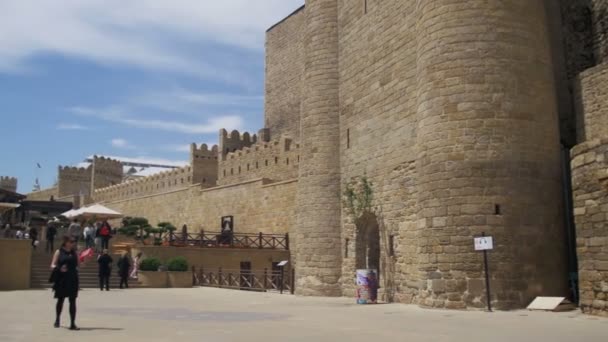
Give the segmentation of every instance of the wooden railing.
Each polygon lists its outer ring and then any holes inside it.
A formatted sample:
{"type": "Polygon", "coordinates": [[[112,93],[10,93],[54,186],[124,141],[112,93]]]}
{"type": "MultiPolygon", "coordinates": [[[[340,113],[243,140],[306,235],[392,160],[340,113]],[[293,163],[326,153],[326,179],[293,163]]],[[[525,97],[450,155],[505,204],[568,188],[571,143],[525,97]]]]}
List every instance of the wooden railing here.
{"type": "Polygon", "coordinates": [[[269,291],[288,292],[293,294],[294,290],[294,270],[274,271],[266,269],[255,271],[233,270],[220,268],[216,269],[211,269],[197,268],[193,267],[194,281],[194,286],[223,288],[265,292],[269,291]]]}
{"type": "Polygon", "coordinates": [[[219,248],[223,247],[232,248],[246,248],[269,249],[278,249],[289,250],[289,235],[267,234],[260,233],[258,234],[246,234],[242,233],[228,234],[217,233],[201,231],[200,233],[172,233],[165,235],[163,239],[168,245],[182,247],[189,246],[205,248],[219,248]]]}

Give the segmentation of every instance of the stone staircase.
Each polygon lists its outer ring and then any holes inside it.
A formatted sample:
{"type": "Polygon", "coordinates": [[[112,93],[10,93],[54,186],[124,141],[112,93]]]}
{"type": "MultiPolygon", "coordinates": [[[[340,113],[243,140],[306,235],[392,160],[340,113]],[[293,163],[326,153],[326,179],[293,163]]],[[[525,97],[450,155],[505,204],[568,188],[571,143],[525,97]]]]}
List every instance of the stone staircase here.
{"type": "MultiPolygon", "coordinates": [[[[32,252],[31,275],[31,288],[51,288],[52,284],[48,283],[48,279],[50,275],[50,266],[52,258],[52,254],[45,253],[43,248],[40,248],[32,252]]],[[[99,288],[98,268],[96,260],[96,255],[92,259],[80,267],[79,273],[80,281],[80,287],[84,289],[89,288],[99,288]]],[[[120,256],[121,250],[111,254],[114,262],[110,279],[110,288],[119,288],[119,278],[117,274],[117,268],[116,263],[120,256]]],[[[135,279],[129,279],[129,286],[135,288],[140,288],[142,287],[135,279]]]]}

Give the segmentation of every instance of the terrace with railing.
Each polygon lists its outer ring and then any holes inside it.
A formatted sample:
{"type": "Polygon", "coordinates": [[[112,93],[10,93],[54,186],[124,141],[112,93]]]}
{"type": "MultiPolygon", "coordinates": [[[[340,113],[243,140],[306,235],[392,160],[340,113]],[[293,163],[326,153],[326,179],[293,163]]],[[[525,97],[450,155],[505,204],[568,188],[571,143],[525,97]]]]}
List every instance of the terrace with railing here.
{"type": "Polygon", "coordinates": [[[289,234],[265,234],[261,232],[257,234],[237,233],[229,233],[207,232],[202,230],[198,233],[193,233],[173,232],[169,233],[164,236],[164,244],[169,246],[182,247],[219,248],[241,248],[264,249],[272,249],[289,250],[289,234]]]}
{"type": "Polygon", "coordinates": [[[193,268],[193,277],[195,286],[245,290],[266,292],[273,291],[293,293],[294,289],[294,270],[282,272],[284,271],[270,270],[266,269],[257,271],[253,270],[234,270],[218,268],[217,269],[193,268]]]}

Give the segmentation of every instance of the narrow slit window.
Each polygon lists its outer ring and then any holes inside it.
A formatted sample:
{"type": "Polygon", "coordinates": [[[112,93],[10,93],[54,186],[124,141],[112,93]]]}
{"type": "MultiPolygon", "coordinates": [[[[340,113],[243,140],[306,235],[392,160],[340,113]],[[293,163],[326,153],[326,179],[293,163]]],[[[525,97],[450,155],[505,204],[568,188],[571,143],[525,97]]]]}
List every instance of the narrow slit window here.
{"type": "Polygon", "coordinates": [[[347,149],[351,148],[350,147],[350,129],[347,129],[346,136],[347,149]]]}
{"type": "Polygon", "coordinates": [[[345,239],[344,257],[346,260],[349,256],[349,249],[350,239],[347,238],[348,239],[345,239]]]}
{"type": "Polygon", "coordinates": [[[394,235],[390,235],[389,238],[389,256],[393,256],[395,255],[394,244],[394,235]]]}
{"type": "Polygon", "coordinates": [[[502,215],[501,210],[501,206],[499,204],[495,204],[495,215],[502,215]]]}
{"type": "Polygon", "coordinates": [[[367,14],[368,12],[368,0],[363,0],[364,14],[367,14]]]}

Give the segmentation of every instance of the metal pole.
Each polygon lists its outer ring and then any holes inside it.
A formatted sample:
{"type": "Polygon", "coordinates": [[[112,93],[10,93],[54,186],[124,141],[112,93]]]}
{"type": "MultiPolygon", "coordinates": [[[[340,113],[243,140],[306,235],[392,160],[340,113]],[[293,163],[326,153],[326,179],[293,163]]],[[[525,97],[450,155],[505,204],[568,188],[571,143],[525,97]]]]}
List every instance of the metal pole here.
{"type": "Polygon", "coordinates": [[[280,294],[283,294],[284,286],[284,267],[281,267],[280,284],[280,294]]]}
{"type": "MultiPolygon", "coordinates": [[[[487,250],[483,250],[484,262],[485,278],[486,286],[486,290],[487,304],[488,312],[492,312],[491,301],[490,281],[489,276],[489,270],[488,259],[487,250]]],[[[486,232],[482,233],[482,236],[485,237],[485,233],[486,232]]]]}

